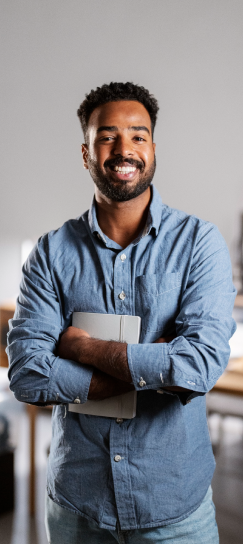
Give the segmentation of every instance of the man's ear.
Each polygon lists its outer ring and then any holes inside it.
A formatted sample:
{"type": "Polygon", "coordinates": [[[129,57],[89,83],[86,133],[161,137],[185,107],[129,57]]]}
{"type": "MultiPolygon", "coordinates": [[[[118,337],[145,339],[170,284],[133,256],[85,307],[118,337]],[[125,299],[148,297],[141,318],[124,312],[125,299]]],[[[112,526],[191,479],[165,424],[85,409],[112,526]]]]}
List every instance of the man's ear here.
{"type": "Polygon", "coordinates": [[[81,148],[83,159],[83,165],[85,169],[86,169],[90,168],[88,166],[88,146],[87,144],[83,144],[82,143],[81,148]]]}
{"type": "Polygon", "coordinates": [[[155,154],[156,144],[155,143],[151,144],[153,145],[153,150],[155,154]]]}

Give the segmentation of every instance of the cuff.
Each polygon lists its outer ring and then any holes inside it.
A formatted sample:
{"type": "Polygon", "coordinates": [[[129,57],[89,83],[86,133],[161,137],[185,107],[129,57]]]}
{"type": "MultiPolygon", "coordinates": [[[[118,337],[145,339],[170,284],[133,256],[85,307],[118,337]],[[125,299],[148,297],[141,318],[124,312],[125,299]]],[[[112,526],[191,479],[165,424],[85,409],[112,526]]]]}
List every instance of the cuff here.
{"type": "Polygon", "coordinates": [[[182,405],[185,406],[190,403],[193,399],[199,396],[204,396],[205,394],[206,393],[191,391],[187,392],[181,391],[168,391],[164,389],[160,389],[156,391],[158,392],[157,393],[170,395],[175,396],[177,397],[182,405]]]}
{"type": "Polygon", "coordinates": [[[179,386],[191,390],[192,393],[196,392],[196,394],[206,393],[205,386],[201,377],[193,371],[193,361],[190,367],[190,356],[187,357],[188,361],[186,367],[179,355],[173,349],[171,344],[164,343],[152,344],[128,344],[127,349],[127,353],[128,363],[131,374],[134,387],[138,391],[149,389],[160,389],[167,386],[179,386]]]}
{"type": "Polygon", "coordinates": [[[56,401],[60,403],[72,403],[76,400],[80,401],[80,403],[86,403],[93,371],[93,367],[89,365],[83,365],[71,360],[64,359],[57,357],[53,365],[50,375],[48,392],[47,393],[47,401],[56,401]]]}

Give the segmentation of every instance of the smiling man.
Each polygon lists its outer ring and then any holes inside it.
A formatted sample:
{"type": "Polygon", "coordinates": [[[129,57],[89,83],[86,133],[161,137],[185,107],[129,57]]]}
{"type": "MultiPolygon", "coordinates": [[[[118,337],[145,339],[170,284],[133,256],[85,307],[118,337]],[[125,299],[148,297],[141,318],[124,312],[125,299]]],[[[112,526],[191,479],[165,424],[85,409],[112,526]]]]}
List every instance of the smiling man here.
{"type": "Polygon", "coordinates": [[[83,146],[84,166],[88,168],[95,183],[101,194],[114,201],[122,202],[136,198],[147,190],[153,178],[155,170],[155,145],[152,140],[152,133],[151,120],[148,112],[140,102],[120,101],[102,105],[94,110],[90,118],[88,136],[89,143],[83,146]]]}
{"type": "Polygon", "coordinates": [[[82,149],[84,167],[88,169],[95,185],[95,196],[90,210],[77,219],[68,221],[59,229],[42,236],[23,268],[23,278],[14,318],[11,322],[8,347],[11,387],[18,400],[39,405],[53,404],[53,436],[48,468],[46,518],[48,540],[52,544],[92,544],[120,542],[129,544],[156,543],[217,544],[218,536],[210,484],[214,469],[214,460],[208,432],[205,405],[205,393],[212,388],[228,362],[230,337],[236,328],[231,316],[235,295],[228,252],[224,241],[214,225],[165,206],[152,183],[156,164],[153,136],[158,109],[158,102],[147,90],[131,83],[111,83],[89,92],[78,111],[85,139],[82,149]],[[142,326],[139,344],[128,344],[91,338],[87,332],[71,326],[72,313],[77,312],[141,316],[142,326]],[[111,397],[134,389],[138,392],[136,418],[128,420],[90,416],[67,411],[67,405],[111,397]]]}

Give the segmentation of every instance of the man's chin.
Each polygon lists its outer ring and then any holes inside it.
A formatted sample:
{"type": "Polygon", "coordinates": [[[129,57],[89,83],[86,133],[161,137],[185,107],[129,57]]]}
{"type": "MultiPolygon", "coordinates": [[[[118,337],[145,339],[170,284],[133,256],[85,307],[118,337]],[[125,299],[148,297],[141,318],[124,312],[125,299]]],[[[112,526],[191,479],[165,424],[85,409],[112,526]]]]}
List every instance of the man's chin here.
{"type": "Polygon", "coordinates": [[[151,184],[151,180],[145,183],[138,182],[135,186],[131,186],[129,182],[125,181],[120,182],[122,183],[113,182],[104,184],[99,181],[94,181],[97,187],[102,194],[111,200],[117,202],[125,202],[135,198],[139,196],[144,193],[151,184]]]}

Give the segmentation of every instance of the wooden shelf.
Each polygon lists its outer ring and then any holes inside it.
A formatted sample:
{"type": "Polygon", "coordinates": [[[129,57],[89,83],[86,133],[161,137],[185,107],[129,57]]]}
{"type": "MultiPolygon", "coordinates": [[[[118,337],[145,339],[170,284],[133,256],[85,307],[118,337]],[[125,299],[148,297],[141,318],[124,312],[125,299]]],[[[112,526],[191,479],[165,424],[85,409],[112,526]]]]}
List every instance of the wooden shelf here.
{"type": "Polygon", "coordinates": [[[7,334],[9,329],[8,322],[13,317],[15,309],[15,301],[7,301],[4,305],[0,307],[0,366],[4,367],[8,367],[8,359],[5,350],[7,346],[7,334]]]}

